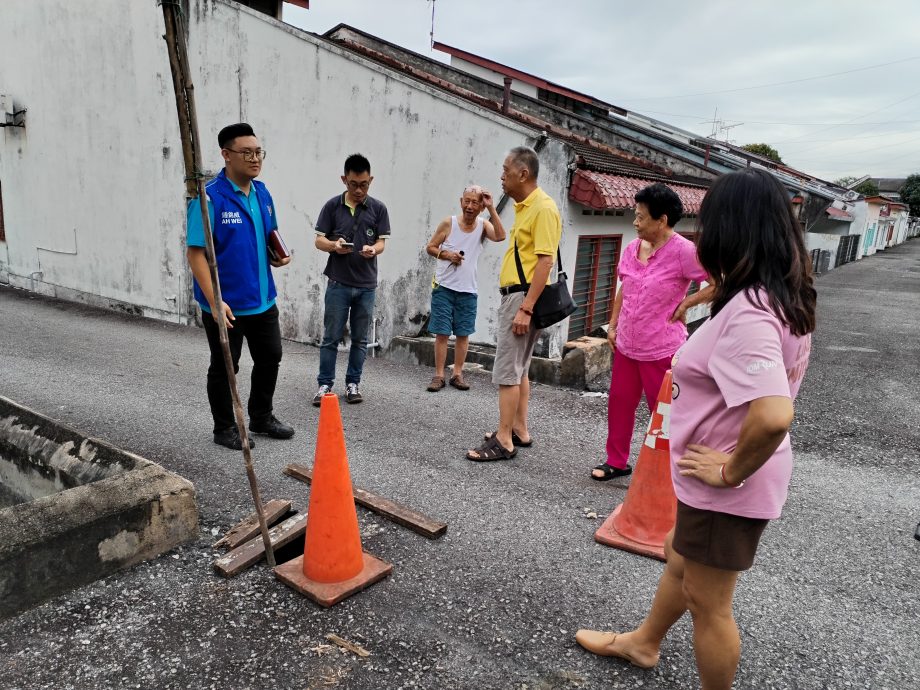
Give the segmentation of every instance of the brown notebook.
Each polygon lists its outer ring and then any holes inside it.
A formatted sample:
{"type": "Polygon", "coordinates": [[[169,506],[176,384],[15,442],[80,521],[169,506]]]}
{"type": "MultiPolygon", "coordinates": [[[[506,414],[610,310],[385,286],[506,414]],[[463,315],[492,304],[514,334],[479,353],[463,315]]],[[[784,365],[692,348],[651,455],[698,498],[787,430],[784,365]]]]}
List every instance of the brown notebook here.
{"type": "Polygon", "coordinates": [[[287,258],[291,256],[290,252],[279,231],[275,229],[268,235],[268,249],[271,256],[274,260],[279,261],[287,258]]]}

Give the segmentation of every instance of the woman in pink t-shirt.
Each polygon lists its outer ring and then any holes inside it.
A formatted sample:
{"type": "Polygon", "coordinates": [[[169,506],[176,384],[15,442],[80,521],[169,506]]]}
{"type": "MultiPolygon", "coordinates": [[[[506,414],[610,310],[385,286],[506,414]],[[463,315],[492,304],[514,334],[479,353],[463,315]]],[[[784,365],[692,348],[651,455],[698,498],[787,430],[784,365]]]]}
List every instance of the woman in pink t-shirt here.
{"type": "Polygon", "coordinates": [[[658,662],[660,646],[669,628],[689,609],[694,626],[694,649],[703,690],[730,689],[740,656],[740,639],[731,608],[738,573],[751,567],[759,540],[768,521],[779,516],[787,494],[792,464],[788,433],[793,417],[793,402],[806,370],[815,320],[816,293],[802,233],[784,187],[765,170],[748,169],[718,178],[704,200],[700,215],[699,259],[716,284],[711,317],[677,353],[673,365],[673,401],[670,420],[672,476],[678,503],[676,524],[665,540],[667,563],[648,615],[636,630],[620,634],[580,630],[575,637],[582,646],[597,654],[623,658],[640,667],[652,667],[658,662]]]}
{"type": "Polygon", "coordinates": [[[697,260],[695,244],[673,231],[683,212],[681,201],[675,192],[664,184],[658,183],[643,188],[635,197],[636,205],[634,224],[638,237],[626,247],[617,266],[621,283],[615,298],[608,329],[608,340],[614,353],[608,402],[608,431],[605,462],[593,469],[591,477],[599,482],[630,474],[633,470],[628,464],[637,408],[644,390],[649,410],[654,406],[666,371],[670,368],[671,358],[688,336],[683,316],[689,308],[710,300],[713,290],[711,286],[687,297],[690,282],[707,280],[707,274],[697,260]]]}

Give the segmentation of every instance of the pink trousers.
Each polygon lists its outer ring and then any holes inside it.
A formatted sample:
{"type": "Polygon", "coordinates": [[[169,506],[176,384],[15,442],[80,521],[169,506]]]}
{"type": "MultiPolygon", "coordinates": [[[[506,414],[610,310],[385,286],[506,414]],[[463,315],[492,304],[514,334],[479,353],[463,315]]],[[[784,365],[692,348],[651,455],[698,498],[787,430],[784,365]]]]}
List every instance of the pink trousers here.
{"type": "Polygon", "coordinates": [[[608,436],[606,446],[607,464],[619,468],[625,468],[628,462],[632,437],[635,425],[636,412],[643,391],[650,411],[653,409],[666,371],[670,368],[672,356],[650,361],[641,361],[630,358],[617,349],[614,354],[608,403],[608,436]]]}

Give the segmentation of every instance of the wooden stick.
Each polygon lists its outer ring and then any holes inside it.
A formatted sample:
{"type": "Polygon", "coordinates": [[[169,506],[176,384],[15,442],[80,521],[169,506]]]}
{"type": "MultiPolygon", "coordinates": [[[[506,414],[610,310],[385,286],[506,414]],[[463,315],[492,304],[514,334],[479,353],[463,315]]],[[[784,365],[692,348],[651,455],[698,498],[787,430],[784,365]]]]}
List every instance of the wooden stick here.
{"type": "MultiPolygon", "coordinates": [[[[211,548],[223,548],[229,550],[234,549],[255,537],[259,535],[258,517],[254,512],[238,523],[232,528],[219,540],[213,544],[211,548]]],[[[273,499],[263,505],[266,522],[270,527],[282,517],[291,510],[292,502],[289,500],[273,499]]]]}
{"type": "Polygon", "coordinates": [[[355,654],[360,657],[365,658],[372,654],[364,648],[341,637],[334,633],[330,633],[326,635],[326,639],[343,648],[355,654]]]}
{"type": "MultiPolygon", "coordinates": [[[[353,495],[356,503],[420,534],[430,539],[436,539],[440,537],[446,532],[447,524],[439,522],[399,504],[354,486],[353,495]]],[[[284,468],[283,473],[308,484],[312,482],[312,469],[300,464],[291,463],[284,468]]]]}
{"type": "MultiPolygon", "coordinates": [[[[260,539],[254,538],[214,561],[213,565],[215,570],[224,577],[233,577],[261,560],[263,556],[268,553],[260,539]]],[[[306,530],[307,514],[303,513],[294,516],[278,524],[269,531],[270,538],[273,548],[279,548],[304,535],[306,530]]]]}
{"type": "Polygon", "coordinates": [[[238,391],[225,320],[222,307],[223,303],[219,280],[202,168],[200,144],[194,93],[185,41],[186,34],[178,1],[161,0],[163,10],[170,63],[174,79],[179,78],[177,108],[179,113],[180,133],[183,139],[183,152],[188,146],[192,153],[192,170],[186,169],[186,180],[195,179],[197,197],[200,201],[202,221],[206,243],[206,252],[217,313],[215,317],[219,331],[219,337],[230,388],[236,423],[242,443],[242,450],[246,472],[269,566],[274,568],[276,564],[269,535],[257,482],[252,463],[248,432],[238,391]]]}

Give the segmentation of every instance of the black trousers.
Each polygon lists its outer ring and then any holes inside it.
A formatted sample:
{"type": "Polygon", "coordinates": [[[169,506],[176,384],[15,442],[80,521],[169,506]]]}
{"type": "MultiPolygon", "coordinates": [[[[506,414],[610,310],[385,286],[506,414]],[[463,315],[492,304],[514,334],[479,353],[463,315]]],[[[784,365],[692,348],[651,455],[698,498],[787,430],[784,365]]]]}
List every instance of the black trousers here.
{"type": "MultiPolygon", "coordinates": [[[[282,355],[278,308],[274,305],[261,314],[236,317],[228,331],[229,344],[235,372],[238,373],[244,337],[254,364],[252,372],[248,410],[251,423],[268,420],[272,413],[272,402],[282,355]]],[[[236,426],[231,394],[220,342],[218,324],[210,313],[203,312],[202,316],[210,350],[210,364],[207,375],[207,392],[216,432],[236,426]]]]}

